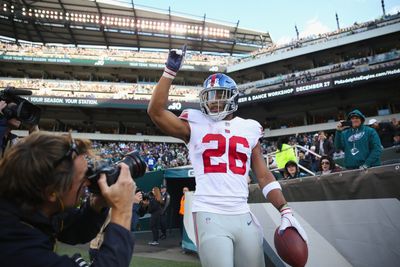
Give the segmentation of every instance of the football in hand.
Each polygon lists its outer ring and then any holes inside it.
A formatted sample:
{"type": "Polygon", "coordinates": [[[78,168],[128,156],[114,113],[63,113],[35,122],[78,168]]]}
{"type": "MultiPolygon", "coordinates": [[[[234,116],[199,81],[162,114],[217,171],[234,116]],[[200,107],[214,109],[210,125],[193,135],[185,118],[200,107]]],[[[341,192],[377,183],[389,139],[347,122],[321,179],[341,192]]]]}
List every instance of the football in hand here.
{"type": "Polygon", "coordinates": [[[274,244],[279,256],[288,264],[294,267],[304,267],[307,261],[308,257],[308,249],[307,244],[302,238],[295,228],[290,227],[285,230],[281,236],[278,232],[280,227],[278,227],[275,232],[274,239],[274,244]]]}

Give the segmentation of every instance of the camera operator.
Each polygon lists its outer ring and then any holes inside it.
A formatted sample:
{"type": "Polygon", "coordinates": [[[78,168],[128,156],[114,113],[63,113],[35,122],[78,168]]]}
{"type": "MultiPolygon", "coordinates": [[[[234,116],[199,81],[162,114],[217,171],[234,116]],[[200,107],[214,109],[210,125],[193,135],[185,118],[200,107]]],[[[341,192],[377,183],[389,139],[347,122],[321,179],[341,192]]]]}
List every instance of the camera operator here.
{"type": "Polygon", "coordinates": [[[11,133],[12,130],[20,128],[21,122],[15,118],[9,119],[5,118],[2,111],[7,105],[6,101],[1,100],[0,103],[0,158],[4,156],[4,154],[5,150],[18,141],[18,140],[17,136],[11,133]]]}
{"type": "Polygon", "coordinates": [[[109,187],[106,181],[106,174],[100,174],[98,185],[102,195],[92,195],[79,209],[75,208],[79,199],[85,188],[89,183],[86,173],[88,168],[86,157],[89,153],[90,142],[81,139],[73,140],[70,135],[59,136],[43,132],[36,132],[25,138],[20,142],[9,149],[0,163],[0,262],[5,266],[89,266],[78,256],[69,257],[57,255],[54,251],[56,240],[69,244],[87,243],[94,238],[99,231],[108,213],[107,205],[113,209],[109,223],[105,230],[104,242],[91,266],[128,266],[133,252],[134,241],[130,231],[131,218],[136,186],[131,176],[128,166],[124,163],[120,163],[120,171],[117,181],[109,187]]]}
{"type": "Polygon", "coordinates": [[[38,125],[40,118],[40,108],[18,95],[29,95],[33,93],[28,90],[16,89],[12,87],[8,87],[1,91],[0,92],[0,158],[4,156],[4,153],[7,149],[18,141],[18,137],[10,132],[13,130],[19,129],[22,123],[23,124],[28,127],[29,134],[39,130],[38,125]]]}
{"type": "Polygon", "coordinates": [[[147,207],[147,212],[151,214],[150,223],[150,227],[152,232],[153,238],[154,239],[147,244],[154,246],[160,245],[159,244],[159,232],[160,222],[162,210],[161,206],[163,203],[160,190],[158,187],[154,187],[150,193],[148,194],[148,198],[143,198],[142,204],[146,209],[147,207]]]}

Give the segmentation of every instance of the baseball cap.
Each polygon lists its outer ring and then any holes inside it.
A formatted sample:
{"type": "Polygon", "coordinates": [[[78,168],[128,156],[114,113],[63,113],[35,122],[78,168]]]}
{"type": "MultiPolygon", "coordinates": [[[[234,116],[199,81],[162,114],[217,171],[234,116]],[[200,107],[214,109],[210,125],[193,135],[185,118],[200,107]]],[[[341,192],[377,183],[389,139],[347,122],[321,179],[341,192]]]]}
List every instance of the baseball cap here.
{"type": "Polygon", "coordinates": [[[379,122],[375,119],[370,119],[368,123],[368,125],[371,125],[377,122],[379,122]]]}

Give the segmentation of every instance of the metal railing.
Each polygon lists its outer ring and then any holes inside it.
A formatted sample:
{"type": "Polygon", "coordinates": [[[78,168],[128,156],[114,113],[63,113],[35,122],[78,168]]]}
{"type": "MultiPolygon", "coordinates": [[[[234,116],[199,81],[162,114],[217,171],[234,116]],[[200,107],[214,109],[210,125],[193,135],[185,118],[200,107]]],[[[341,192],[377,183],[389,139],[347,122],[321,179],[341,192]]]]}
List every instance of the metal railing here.
{"type": "Polygon", "coordinates": [[[272,172],[274,171],[281,170],[280,168],[275,168],[271,169],[269,165],[269,162],[268,157],[270,156],[274,156],[276,159],[276,154],[290,149],[294,149],[297,161],[297,166],[298,164],[299,169],[313,176],[314,176],[317,174],[315,173],[299,163],[298,155],[298,151],[301,150],[305,152],[306,153],[313,155],[318,159],[322,158],[320,157],[322,156],[309,149],[305,147],[298,145],[294,145],[280,151],[275,151],[264,155],[264,157],[266,160],[267,165],[268,169],[272,172]]]}

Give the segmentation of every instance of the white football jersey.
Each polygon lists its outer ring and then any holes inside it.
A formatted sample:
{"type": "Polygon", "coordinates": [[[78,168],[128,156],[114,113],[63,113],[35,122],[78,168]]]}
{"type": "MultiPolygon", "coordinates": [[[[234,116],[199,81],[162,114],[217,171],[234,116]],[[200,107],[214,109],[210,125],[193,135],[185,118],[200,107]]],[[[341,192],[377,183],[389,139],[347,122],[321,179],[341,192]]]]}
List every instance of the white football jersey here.
{"type": "Polygon", "coordinates": [[[203,211],[221,214],[241,214],[249,212],[249,208],[247,204],[248,192],[247,178],[249,173],[252,149],[257,145],[258,141],[262,136],[263,131],[261,126],[257,121],[236,117],[231,120],[214,121],[209,118],[199,110],[188,109],[183,111],[180,118],[189,122],[191,132],[190,139],[187,145],[189,150],[189,155],[194,171],[196,182],[196,189],[193,200],[192,207],[193,212],[203,211]]]}

